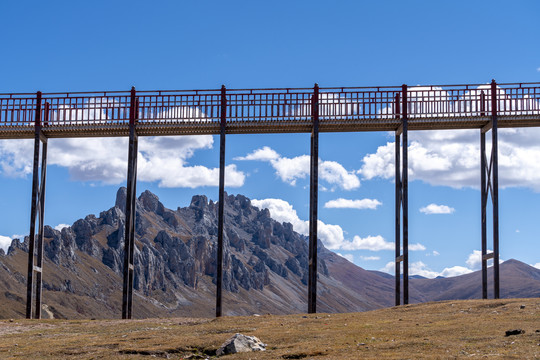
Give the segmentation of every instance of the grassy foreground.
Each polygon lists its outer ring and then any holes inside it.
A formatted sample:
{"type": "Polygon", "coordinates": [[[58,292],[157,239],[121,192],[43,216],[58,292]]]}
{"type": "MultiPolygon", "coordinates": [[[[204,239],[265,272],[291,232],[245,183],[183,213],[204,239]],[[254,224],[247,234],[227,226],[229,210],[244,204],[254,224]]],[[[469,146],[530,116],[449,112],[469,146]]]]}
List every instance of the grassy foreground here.
{"type": "Polygon", "coordinates": [[[228,317],[217,319],[199,319],[187,318],[132,320],[88,320],[80,321],[52,320],[34,321],[14,319],[0,321],[0,359],[145,359],[158,358],[181,359],[210,359],[222,343],[236,333],[258,336],[268,346],[266,352],[229,355],[223,359],[366,359],[479,358],[540,359],[540,299],[505,299],[495,300],[451,301],[404,306],[361,313],[272,316],[228,317]],[[526,333],[507,337],[505,332],[512,329],[523,329],[526,333]]]}

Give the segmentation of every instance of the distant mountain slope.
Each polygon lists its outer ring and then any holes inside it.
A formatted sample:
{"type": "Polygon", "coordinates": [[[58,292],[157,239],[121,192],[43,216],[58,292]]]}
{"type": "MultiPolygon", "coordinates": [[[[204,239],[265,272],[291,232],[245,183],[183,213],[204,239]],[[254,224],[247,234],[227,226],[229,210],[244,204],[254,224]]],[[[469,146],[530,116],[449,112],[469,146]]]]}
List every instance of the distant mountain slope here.
{"type": "MultiPolygon", "coordinates": [[[[477,271],[472,273],[460,276],[448,278],[426,279],[411,279],[410,284],[423,295],[423,298],[427,301],[458,299],[477,299],[482,297],[482,288],[481,271],[477,271]]],[[[512,259],[504,262],[500,266],[500,297],[505,298],[540,297],[540,270],[516,260],[512,259]]],[[[488,270],[488,297],[493,298],[493,269],[491,266],[488,270]]]]}
{"type": "MultiPolygon", "coordinates": [[[[135,265],[135,317],[185,316],[214,316],[217,234],[217,204],[202,196],[194,196],[189,207],[172,210],[165,208],[154,194],[145,190],[137,200],[135,265]]],[[[278,222],[272,219],[269,211],[253,207],[249,199],[241,195],[225,197],[223,305],[225,315],[244,315],[256,313],[299,313],[307,311],[308,246],[306,237],[294,232],[291,224],[278,222]]],[[[118,190],[115,206],[100,213],[99,218],[91,214],[60,231],[45,226],[45,258],[43,281],[43,303],[48,307],[44,315],[51,313],[55,318],[118,318],[121,312],[124,229],[126,188],[118,190]]],[[[319,241],[318,284],[318,312],[356,312],[394,305],[394,278],[387,274],[364,270],[327,249],[319,241]]],[[[28,238],[22,243],[15,239],[6,254],[0,251],[0,318],[23,317],[25,309],[28,238]]],[[[455,278],[441,279],[410,279],[410,302],[446,299],[481,298],[479,272],[455,278]]],[[[540,271],[517,261],[510,260],[501,265],[502,295],[512,297],[540,296],[540,271]]]]}

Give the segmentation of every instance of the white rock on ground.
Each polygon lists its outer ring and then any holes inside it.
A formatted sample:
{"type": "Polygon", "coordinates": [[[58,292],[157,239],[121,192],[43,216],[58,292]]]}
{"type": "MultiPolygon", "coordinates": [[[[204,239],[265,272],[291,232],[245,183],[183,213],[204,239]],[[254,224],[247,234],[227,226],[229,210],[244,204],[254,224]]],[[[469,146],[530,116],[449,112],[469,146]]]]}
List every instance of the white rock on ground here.
{"type": "Polygon", "coordinates": [[[266,344],[262,343],[257,337],[253,336],[248,336],[238,333],[229,339],[217,350],[216,355],[218,356],[237,353],[241,352],[264,351],[266,350],[266,344]]]}

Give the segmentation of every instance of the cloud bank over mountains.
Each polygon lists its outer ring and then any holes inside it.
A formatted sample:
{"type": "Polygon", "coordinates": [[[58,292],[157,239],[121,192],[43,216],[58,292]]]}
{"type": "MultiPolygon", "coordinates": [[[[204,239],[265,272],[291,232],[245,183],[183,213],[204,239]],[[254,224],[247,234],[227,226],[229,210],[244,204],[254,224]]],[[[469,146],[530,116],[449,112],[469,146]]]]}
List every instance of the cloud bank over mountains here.
{"type": "MultiPolygon", "coordinates": [[[[139,141],[138,170],[137,176],[139,181],[157,182],[160,187],[182,187],[195,188],[203,186],[218,186],[219,176],[219,168],[210,168],[198,165],[189,165],[188,161],[197,150],[208,149],[212,148],[213,142],[212,136],[172,136],[170,137],[141,137],[139,141]]],[[[85,139],[71,138],[69,139],[53,139],[49,141],[48,150],[48,164],[67,168],[73,180],[96,182],[106,184],[120,184],[125,181],[127,172],[127,160],[128,138],[97,138],[85,139]]],[[[33,140],[10,140],[0,142],[0,172],[4,175],[12,177],[23,177],[32,173],[33,140]]],[[[237,169],[233,163],[226,167],[226,185],[230,187],[239,187],[243,185],[245,180],[245,174],[237,169]]]]}
{"type": "MultiPolygon", "coordinates": [[[[363,237],[356,235],[350,240],[345,238],[343,229],[339,225],[327,224],[318,219],[318,237],[329,250],[344,250],[348,251],[365,250],[372,251],[395,250],[395,246],[393,242],[388,241],[379,235],[370,235],[363,237]]],[[[286,201],[281,199],[273,199],[252,199],[251,203],[255,206],[261,209],[265,208],[269,210],[272,218],[277,221],[291,223],[294,230],[304,235],[309,235],[309,221],[300,219],[297,214],[292,205],[286,201]]],[[[419,243],[409,245],[409,251],[423,251],[427,248],[419,243]]]]}

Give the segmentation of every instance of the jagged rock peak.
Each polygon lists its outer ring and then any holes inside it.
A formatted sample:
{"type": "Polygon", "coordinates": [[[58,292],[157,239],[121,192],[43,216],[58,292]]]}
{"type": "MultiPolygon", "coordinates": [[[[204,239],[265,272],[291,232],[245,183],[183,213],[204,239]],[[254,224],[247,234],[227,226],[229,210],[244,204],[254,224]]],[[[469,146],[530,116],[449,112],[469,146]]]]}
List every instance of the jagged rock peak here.
{"type": "Polygon", "coordinates": [[[127,196],[127,188],[125,187],[120,187],[117,192],[115,206],[125,213],[126,202],[127,196]]]}
{"type": "Polygon", "coordinates": [[[207,209],[209,204],[208,202],[208,198],[204,195],[196,195],[194,196],[193,196],[191,201],[190,208],[193,208],[203,210],[207,209]]]}
{"type": "Polygon", "coordinates": [[[144,209],[151,212],[158,212],[158,209],[163,209],[163,205],[160,202],[158,196],[154,194],[148,190],[145,190],[140,196],[138,200],[144,209]]]}

